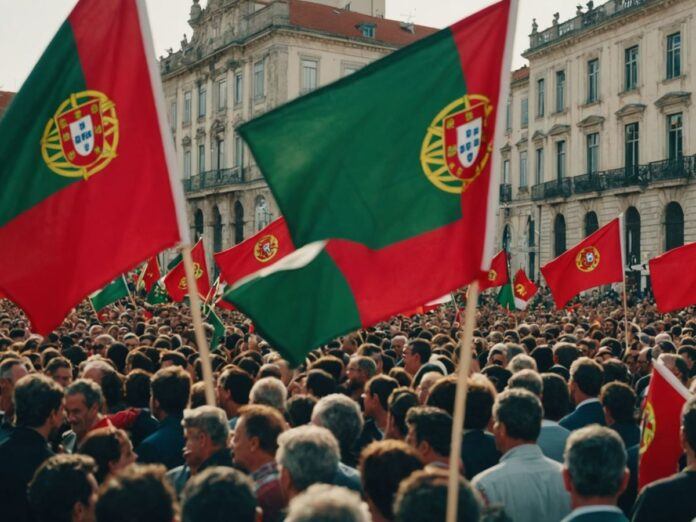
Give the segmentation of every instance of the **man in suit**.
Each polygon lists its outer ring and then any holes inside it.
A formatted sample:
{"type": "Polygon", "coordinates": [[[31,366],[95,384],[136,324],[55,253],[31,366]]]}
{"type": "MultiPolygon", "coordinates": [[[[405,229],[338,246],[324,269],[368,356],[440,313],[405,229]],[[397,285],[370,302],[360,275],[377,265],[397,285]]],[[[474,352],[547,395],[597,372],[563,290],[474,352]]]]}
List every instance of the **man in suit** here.
{"type": "Polygon", "coordinates": [[[569,437],[566,446],[563,479],[566,490],[570,493],[573,510],[562,522],[629,522],[617,505],[618,498],[628,485],[629,472],[626,466],[627,459],[624,444],[616,432],[608,428],[597,426],[589,426],[575,431],[569,437]]]}
{"type": "Polygon", "coordinates": [[[593,424],[599,424],[603,426],[606,424],[603,408],[598,398],[603,382],[603,369],[597,362],[586,357],[582,357],[571,363],[569,387],[571,399],[577,407],[574,411],[560,420],[559,425],[571,431],[593,424]]]}
{"type": "Polygon", "coordinates": [[[672,522],[691,521],[696,517],[696,464],[696,397],[691,397],[683,407],[680,434],[681,443],[687,458],[687,465],[681,472],[664,479],[656,481],[644,487],[637,499],[633,512],[632,521],[639,522],[660,521],[664,520],[672,522]]]}

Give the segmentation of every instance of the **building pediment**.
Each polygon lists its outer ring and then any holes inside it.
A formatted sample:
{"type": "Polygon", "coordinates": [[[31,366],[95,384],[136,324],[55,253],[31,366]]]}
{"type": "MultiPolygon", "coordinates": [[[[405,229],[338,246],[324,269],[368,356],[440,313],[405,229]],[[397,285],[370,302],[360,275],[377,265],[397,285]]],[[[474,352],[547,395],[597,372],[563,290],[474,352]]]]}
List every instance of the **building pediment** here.
{"type": "Polygon", "coordinates": [[[528,141],[528,135],[525,131],[525,133],[523,133],[520,139],[520,140],[517,141],[515,145],[519,148],[527,145],[528,141]]]}
{"type": "Polygon", "coordinates": [[[507,143],[507,144],[502,147],[501,146],[500,152],[504,154],[509,153],[511,149],[511,147],[509,143],[507,143]]]}
{"type": "Polygon", "coordinates": [[[543,141],[547,137],[545,133],[542,131],[539,130],[535,131],[532,137],[533,142],[534,141],[543,141]]]}
{"type": "Polygon", "coordinates": [[[217,119],[212,123],[211,128],[211,134],[214,135],[220,134],[224,134],[226,126],[224,122],[218,119],[217,119]]]}
{"type": "Polygon", "coordinates": [[[655,103],[658,108],[662,109],[668,106],[681,104],[686,105],[690,104],[691,92],[678,91],[668,93],[659,98],[655,103]]]}
{"type": "Polygon", "coordinates": [[[563,134],[566,134],[570,132],[570,125],[562,124],[556,124],[550,129],[549,134],[551,136],[555,136],[563,134]]]}
{"type": "Polygon", "coordinates": [[[601,125],[604,123],[605,119],[603,116],[591,115],[578,122],[577,126],[581,128],[592,127],[592,126],[601,125]]]}
{"type": "Polygon", "coordinates": [[[646,108],[646,104],[636,103],[631,103],[624,106],[615,113],[618,118],[622,118],[633,115],[640,115],[644,112],[646,108]]]}
{"type": "Polygon", "coordinates": [[[205,129],[202,127],[198,127],[195,136],[196,141],[201,141],[205,139],[206,133],[205,129]]]}

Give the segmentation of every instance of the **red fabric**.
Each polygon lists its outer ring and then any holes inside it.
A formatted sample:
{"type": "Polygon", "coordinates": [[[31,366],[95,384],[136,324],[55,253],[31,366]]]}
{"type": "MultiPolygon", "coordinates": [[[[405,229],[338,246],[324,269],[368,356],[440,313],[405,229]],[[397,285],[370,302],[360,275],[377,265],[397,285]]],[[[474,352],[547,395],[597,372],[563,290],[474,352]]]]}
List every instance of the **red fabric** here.
{"type": "Polygon", "coordinates": [[[653,292],[658,310],[663,313],[689,306],[696,303],[696,272],[693,268],[696,263],[696,242],[674,249],[649,261],[650,276],[653,292]]]}
{"type": "Polygon", "coordinates": [[[577,245],[542,267],[541,271],[551,291],[557,308],[563,308],[566,303],[580,292],[591,288],[623,280],[623,264],[621,246],[621,231],[620,220],[618,217],[591,235],[577,245]],[[582,263],[588,260],[583,254],[598,256],[598,262],[594,268],[589,268],[582,263]],[[584,266],[584,270],[579,267],[584,266]]]}
{"type": "Polygon", "coordinates": [[[156,256],[152,256],[147,262],[145,267],[142,279],[145,289],[146,293],[149,293],[153,285],[161,278],[161,274],[157,258],[156,256]]]}
{"type": "Polygon", "coordinates": [[[221,281],[231,285],[248,275],[273,264],[296,250],[290,236],[285,219],[281,217],[274,221],[255,235],[225,251],[214,254],[215,261],[220,270],[221,281]],[[272,257],[267,257],[262,250],[262,245],[269,245],[268,239],[270,235],[278,242],[273,248],[274,253],[272,257]]]}
{"type": "Polygon", "coordinates": [[[150,256],[180,242],[172,192],[150,77],[145,55],[135,0],[108,2],[97,0],[80,0],[69,17],[86,83],[86,89],[101,91],[114,102],[119,122],[119,141],[117,155],[105,169],[86,180],[76,182],[45,199],[0,228],[2,291],[23,308],[37,333],[46,334],[59,325],[72,308],[91,292],[103,287],[117,276],[128,271],[150,256]]]}
{"type": "Polygon", "coordinates": [[[490,268],[488,272],[484,272],[479,279],[479,291],[481,292],[487,289],[502,286],[508,283],[508,270],[507,266],[508,256],[504,250],[500,250],[492,260],[490,268]]]}
{"type": "Polygon", "coordinates": [[[638,486],[639,490],[644,486],[656,480],[670,476],[678,471],[679,460],[683,452],[680,442],[680,435],[681,411],[690,393],[661,362],[655,361],[650,381],[648,394],[643,414],[641,435],[638,486]]]}
{"type": "MultiPolygon", "coordinates": [[[[207,297],[211,290],[203,242],[200,239],[191,251],[192,260],[194,264],[196,278],[199,295],[204,299],[207,297]]],[[[181,261],[166,275],[163,281],[168,293],[172,299],[177,302],[181,302],[188,293],[188,288],[183,260],[181,261]]]]}
{"type": "Polygon", "coordinates": [[[513,287],[514,297],[521,299],[527,302],[537,293],[538,289],[535,283],[530,280],[523,269],[520,269],[515,275],[513,281],[513,287]]]}

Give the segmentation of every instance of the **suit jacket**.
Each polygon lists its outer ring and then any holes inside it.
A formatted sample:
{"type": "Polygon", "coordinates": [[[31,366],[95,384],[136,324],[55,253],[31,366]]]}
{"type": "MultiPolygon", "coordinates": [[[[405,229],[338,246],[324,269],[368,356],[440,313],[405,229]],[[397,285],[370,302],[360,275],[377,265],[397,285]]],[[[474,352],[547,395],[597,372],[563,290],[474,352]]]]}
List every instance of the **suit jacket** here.
{"type": "Polygon", "coordinates": [[[593,424],[598,424],[602,426],[606,425],[603,409],[601,403],[596,399],[591,399],[586,402],[581,403],[573,412],[569,414],[558,422],[561,426],[571,431],[593,424]]]}
{"type": "Polygon", "coordinates": [[[610,426],[610,428],[617,432],[623,441],[626,448],[629,448],[640,443],[640,429],[637,423],[615,423],[610,426]]]}
{"type": "MultiPolygon", "coordinates": [[[[177,497],[180,497],[183,490],[191,475],[191,471],[187,463],[167,471],[166,476],[170,481],[175,490],[177,497]]],[[[199,471],[200,472],[210,467],[234,467],[232,460],[231,451],[227,448],[223,448],[209,457],[208,459],[201,464],[199,471]]]]}
{"type": "Polygon", "coordinates": [[[560,522],[628,522],[628,520],[624,514],[617,508],[613,506],[588,506],[588,507],[576,509],[560,522]]]}
{"type": "Polygon", "coordinates": [[[537,444],[541,449],[543,454],[547,457],[560,463],[563,463],[563,455],[566,441],[570,434],[569,430],[561,426],[556,422],[544,419],[542,423],[540,434],[537,440],[537,444]]]}
{"type": "Polygon", "coordinates": [[[696,471],[678,473],[667,478],[656,481],[644,487],[638,497],[633,511],[632,522],[668,521],[673,522],[691,522],[696,515],[696,471]]]}
{"type": "Polygon", "coordinates": [[[0,519],[15,522],[27,522],[32,520],[27,497],[27,487],[35,472],[45,460],[53,455],[46,441],[39,433],[32,429],[24,427],[17,427],[6,441],[0,444],[0,519]]]}
{"type": "Polygon", "coordinates": [[[495,439],[493,435],[482,430],[467,430],[463,436],[461,453],[465,476],[469,481],[476,475],[498,464],[501,454],[496,447],[495,443],[495,439]]]}
{"type": "Polygon", "coordinates": [[[149,436],[135,449],[138,456],[138,461],[142,463],[160,463],[165,465],[169,470],[184,464],[183,451],[185,443],[182,424],[181,423],[183,415],[180,414],[176,415],[170,415],[162,420],[157,430],[149,436]]]}

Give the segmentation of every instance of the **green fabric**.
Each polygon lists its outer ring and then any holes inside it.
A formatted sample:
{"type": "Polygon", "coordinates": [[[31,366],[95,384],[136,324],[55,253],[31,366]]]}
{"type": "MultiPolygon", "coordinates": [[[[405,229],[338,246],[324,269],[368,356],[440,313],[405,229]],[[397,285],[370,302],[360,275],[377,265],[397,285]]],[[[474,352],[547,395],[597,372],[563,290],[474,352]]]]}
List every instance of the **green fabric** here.
{"type": "Polygon", "coordinates": [[[241,126],[239,132],[247,142],[288,224],[294,243],[298,248],[314,241],[335,238],[349,239],[377,249],[454,222],[461,217],[461,196],[437,188],[427,178],[421,165],[420,152],[429,127],[438,114],[454,101],[467,93],[458,53],[450,31],[446,29],[392,54],[337,82],[283,106],[241,126]]]}
{"type": "Polygon", "coordinates": [[[207,321],[212,325],[214,329],[213,334],[210,345],[211,349],[212,350],[216,348],[225,335],[225,327],[222,321],[213,310],[212,308],[205,304],[203,308],[203,313],[207,315],[207,321]]]}
{"type": "Polygon", "coordinates": [[[303,267],[292,270],[283,270],[255,278],[226,292],[224,299],[233,304],[242,312],[253,318],[256,329],[267,340],[293,365],[300,365],[309,351],[345,333],[358,329],[361,325],[356,304],[346,280],[326,251],[322,250],[313,260],[303,267]]]}
{"type": "Polygon", "coordinates": [[[516,310],[514,295],[512,284],[508,283],[502,286],[498,294],[497,300],[500,305],[504,308],[511,310],[516,310]]]}
{"type": "Polygon", "coordinates": [[[48,197],[82,178],[65,177],[52,172],[43,159],[41,151],[41,140],[47,123],[52,120],[57,109],[72,94],[86,90],[85,83],[71,27],[66,21],[57,33],[0,121],[0,182],[0,227],[20,214],[28,210],[48,197]]]}
{"type": "Polygon", "coordinates": [[[90,299],[95,310],[99,311],[122,298],[129,297],[130,295],[125,279],[122,274],[101,290],[91,295],[90,299]]]}
{"type": "Polygon", "coordinates": [[[182,261],[182,255],[178,253],[176,257],[169,262],[167,266],[167,270],[170,271],[182,261]]]}
{"type": "Polygon", "coordinates": [[[153,285],[146,297],[146,302],[153,305],[162,304],[170,302],[171,300],[161,279],[153,285]]]}

